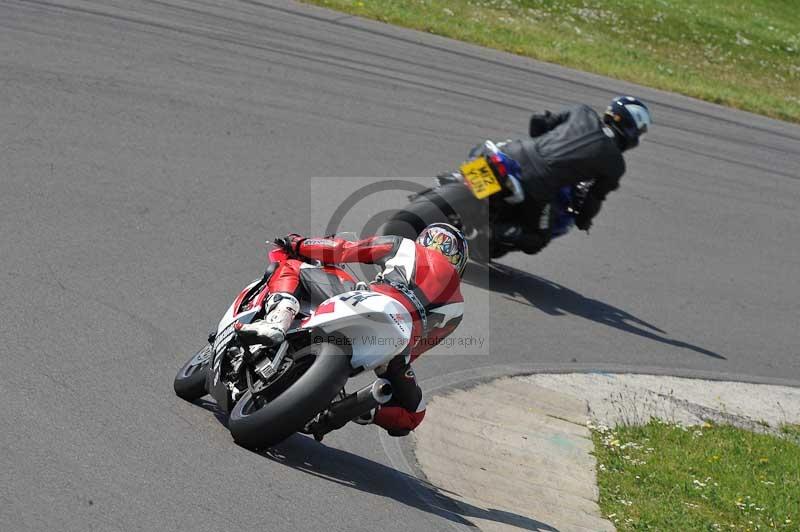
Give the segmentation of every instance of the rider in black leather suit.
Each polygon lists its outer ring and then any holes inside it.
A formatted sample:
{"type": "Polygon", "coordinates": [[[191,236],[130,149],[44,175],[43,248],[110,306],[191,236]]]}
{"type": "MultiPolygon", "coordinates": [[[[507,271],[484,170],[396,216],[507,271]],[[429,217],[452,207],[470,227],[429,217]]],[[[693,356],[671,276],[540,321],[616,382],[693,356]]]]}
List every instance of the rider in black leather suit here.
{"type": "Polygon", "coordinates": [[[530,254],[538,252],[550,242],[552,218],[549,207],[560,188],[582,181],[594,180],[575,222],[578,229],[588,230],[608,193],[618,188],[620,179],[625,171],[624,151],[638,145],[640,135],[645,132],[651,121],[647,107],[636,98],[628,96],[615,98],[602,117],[585,104],[567,108],[556,114],[549,112],[533,115],[530,122],[530,137],[497,145],[503,152],[517,161],[522,169],[520,180],[526,196],[524,205],[525,219],[513,224],[499,224],[495,229],[498,240],[530,254]]]}

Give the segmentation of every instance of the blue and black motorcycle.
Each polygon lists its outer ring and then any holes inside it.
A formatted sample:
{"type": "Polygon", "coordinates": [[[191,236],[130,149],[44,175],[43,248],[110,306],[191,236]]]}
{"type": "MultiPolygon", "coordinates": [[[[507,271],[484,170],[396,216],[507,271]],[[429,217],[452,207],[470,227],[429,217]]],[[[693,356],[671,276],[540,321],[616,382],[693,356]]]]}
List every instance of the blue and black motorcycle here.
{"type": "MultiPolygon", "coordinates": [[[[471,259],[481,263],[486,263],[516,249],[510,245],[495,238],[495,228],[501,224],[514,223],[525,217],[525,197],[520,180],[521,168],[517,162],[505,154],[490,140],[470,151],[470,159],[460,166],[459,171],[439,175],[435,186],[409,197],[410,203],[390,217],[379,230],[380,234],[401,236],[414,239],[429,224],[439,222],[450,223],[461,229],[469,241],[471,259]]],[[[569,233],[592,181],[581,181],[574,185],[561,188],[550,206],[544,211],[553,239],[569,233]]]]}

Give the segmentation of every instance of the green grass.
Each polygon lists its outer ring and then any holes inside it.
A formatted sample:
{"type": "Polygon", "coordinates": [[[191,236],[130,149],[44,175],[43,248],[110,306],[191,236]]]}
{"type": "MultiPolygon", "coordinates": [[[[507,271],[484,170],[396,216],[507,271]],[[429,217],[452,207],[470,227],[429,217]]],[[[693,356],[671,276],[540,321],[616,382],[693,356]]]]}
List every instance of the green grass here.
{"type": "Polygon", "coordinates": [[[734,427],[705,424],[701,427],[684,428],[655,420],[643,426],[628,426],[609,429],[602,427],[592,429],[597,460],[601,513],[612,520],[619,530],[707,531],[722,530],[800,530],[800,446],[791,436],[799,427],[787,425],[783,436],[756,433],[734,427]]]}
{"type": "Polygon", "coordinates": [[[687,95],[791,121],[800,122],[800,3],[796,0],[375,0],[305,0],[312,3],[358,15],[446,36],[687,95]]]}
{"type": "Polygon", "coordinates": [[[787,438],[796,442],[800,445],[800,424],[782,424],[780,428],[781,433],[787,438]]]}

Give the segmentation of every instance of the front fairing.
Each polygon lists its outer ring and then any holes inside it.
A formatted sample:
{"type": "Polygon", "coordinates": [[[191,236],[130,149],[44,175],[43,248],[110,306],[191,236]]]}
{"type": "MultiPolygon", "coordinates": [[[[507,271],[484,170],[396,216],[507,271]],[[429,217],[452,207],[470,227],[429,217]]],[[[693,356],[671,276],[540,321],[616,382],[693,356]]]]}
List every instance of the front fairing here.
{"type": "Polygon", "coordinates": [[[263,278],[252,282],[243,289],[219,321],[213,344],[213,361],[207,377],[206,386],[210,394],[224,412],[232,410],[233,404],[230,391],[221,379],[222,362],[231,341],[234,337],[236,323],[247,324],[252,322],[262,309],[263,302],[266,296],[266,284],[263,278]]]}

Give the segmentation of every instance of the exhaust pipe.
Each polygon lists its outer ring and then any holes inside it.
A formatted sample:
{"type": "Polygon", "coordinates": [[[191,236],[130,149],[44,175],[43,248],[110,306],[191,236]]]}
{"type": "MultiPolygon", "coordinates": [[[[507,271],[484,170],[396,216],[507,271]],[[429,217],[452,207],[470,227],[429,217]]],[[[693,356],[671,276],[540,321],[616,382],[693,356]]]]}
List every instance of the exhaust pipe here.
{"type": "Polygon", "coordinates": [[[392,396],[391,383],[387,380],[379,377],[371,384],[333,404],[325,415],[324,420],[320,420],[324,426],[324,433],[341,428],[348,422],[389,401],[392,396]]]}
{"type": "Polygon", "coordinates": [[[392,388],[390,383],[387,379],[379,378],[369,386],[372,396],[378,404],[383,405],[392,399],[392,388]]]}

